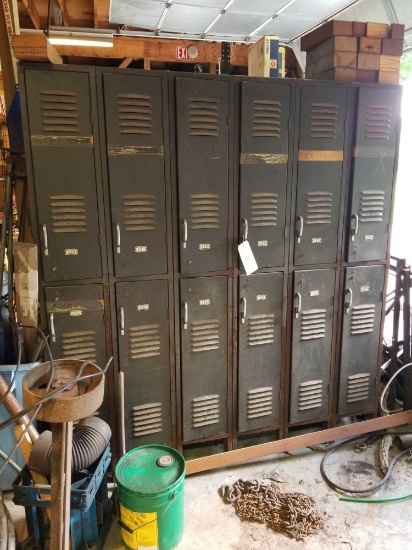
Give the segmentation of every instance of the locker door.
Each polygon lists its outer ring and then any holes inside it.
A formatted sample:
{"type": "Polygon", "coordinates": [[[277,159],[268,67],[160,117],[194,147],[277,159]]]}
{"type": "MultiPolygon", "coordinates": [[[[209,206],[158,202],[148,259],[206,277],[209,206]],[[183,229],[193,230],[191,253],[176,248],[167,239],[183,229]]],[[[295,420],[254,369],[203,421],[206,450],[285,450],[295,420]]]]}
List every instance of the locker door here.
{"type": "Polygon", "coordinates": [[[192,440],[227,432],[227,345],[228,341],[227,326],[228,305],[227,296],[227,279],[223,277],[201,277],[203,278],[181,279],[180,283],[181,295],[181,332],[182,374],[183,430],[184,441],[192,440]]]}
{"type": "Polygon", "coordinates": [[[228,269],[228,263],[228,90],[228,82],[213,80],[205,80],[176,78],[177,153],[180,225],[180,268],[182,273],[195,273],[228,269]]]}
{"type": "Polygon", "coordinates": [[[239,287],[239,370],[238,423],[240,432],[277,424],[279,420],[279,406],[280,376],[282,352],[282,309],[283,287],[283,273],[266,273],[248,276],[244,275],[240,276],[239,287]]]}
{"type": "Polygon", "coordinates": [[[358,90],[358,104],[357,121],[353,165],[351,210],[347,257],[347,261],[364,261],[385,259],[387,255],[389,225],[394,177],[394,165],[396,140],[400,111],[401,89],[378,89],[365,87],[358,90]]]}
{"type": "Polygon", "coordinates": [[[339,414],[351,414],[356,412],[373,408],[375,399],[376,377],[378,373],[379,363],[380,330],[385,270],[385,266],[346,267],[343,327],[340,374],[339,397],[339,414]]]}
{"type": "Polygon", "coordinates": [[[116,299],[118,318],[119,363],[125,377],[125,398],[126,444],[128,449],[144,444],[157,443],[166,443],[171,441],[171,390],[169,325],[170,321],[168,289],[168,282],[163,280],[116,283],[116,299]]]}
{"type": "Polygon", "coordinates": [[[167,271],[164,140],[162,90],[162,78],[155,77],[112,74],[104,74],[104,92],[107,148],[110,192],[114,259],[116,276],[122,277],[138,275],[161,274],[167,271]]]}
{"type": "Polygon", "coordinates": [[[343,165],[344,132],[346,112],[347,89],[329,86],[302,86],[301,95],[301,103],[297,182],[294,265],[303,265],[335,262],[337,258],[338,234],[343,165]]]}
{"type": "Polygon", "coordinates": [[[286,191],[288,172],[289,143],[288,138],[290,102],[290,87],[285,85],[273,85],[266,82],[242,82],[241,129],[240,180],[240,243],[244,238],[249,241],[259,268],[283,266],[284,262],[285,223],[286,209],[286,191]]]}
{"type": "Polygon", "coordinates": [[[63,71],[25,70],[29,130],[32,155],[34,181],[37,205],[41,253],[45,281],[69,280],[101,277],[102,271],[99,236],[95,165],[91,111],[95,107],[91,104],[89,74],[63,71]]]}
{"type": "Polygon", "coordinates": [[[319,418],[327,415],[328,411],[332,337],[333,315],[333,303],[335,279],[335,270],[328,269],[297,271],[294,276],[294,296],[292,349],[290,422],[294,423],[319,418]]]}

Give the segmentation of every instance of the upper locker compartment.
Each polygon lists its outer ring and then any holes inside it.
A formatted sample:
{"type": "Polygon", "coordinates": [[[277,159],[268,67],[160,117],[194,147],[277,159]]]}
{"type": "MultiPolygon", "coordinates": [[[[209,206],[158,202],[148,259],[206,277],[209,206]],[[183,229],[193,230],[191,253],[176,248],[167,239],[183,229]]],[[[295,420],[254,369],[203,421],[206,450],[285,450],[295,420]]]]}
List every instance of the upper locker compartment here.
{"type": "Polygon", "coordinates": [[[347,92],[346,87],[303,85],[301,89],[297,181],[294,248],[294,265],[303,265],[333,263],[337,261],[338,239],[341,193],[344,186],[343,178],[344,136],[346,114],[347,92]]]}
{"type": "Polygon", "coordinates": [[[241,82],[241,134],[240,157],[240,242],[248,239],[259,268],[280,267],[284,265],[285,251],[286,194],[288,175],[289,145],[289,119],[291,86],[276,82],[241,82]]]}
{"type": "Polygon", "coordinates": [[[167,273],[165,161],[164,140],[162,78],[136,75],[104,74],[104,100],[110,195],[114,266],[116,277],[123,277],[167,273]]]}
{"type": "Polygon", "coordinates": [[[227,81],[206,79],[176,78],[177,169],[179,208],[180,273],[197,273],[224,270],[228,269],[228,195],[229,191],[228,118],[229,85],[227,81]]]}
{"type": "Polygon", "coordinates": [[[102,277],[101,249],[100,250],[92,115],[94,106],[91,101],[89,73],[83,72],[50,71],[33,69],[25,69],[25,79],[29,130],[36,200],[44,281],[59,281],[102,277]]]}
{"type": "Polygon", "coordinates": [[[347,261],[351,262],[375,260],[383,260],[387,258],[389,226],[394,176],[395,154],[400,108],[401,88],[365,88],[358,89],[358,103],[356,133],[353,155],[352,191],[348,243],[347,261]]]}

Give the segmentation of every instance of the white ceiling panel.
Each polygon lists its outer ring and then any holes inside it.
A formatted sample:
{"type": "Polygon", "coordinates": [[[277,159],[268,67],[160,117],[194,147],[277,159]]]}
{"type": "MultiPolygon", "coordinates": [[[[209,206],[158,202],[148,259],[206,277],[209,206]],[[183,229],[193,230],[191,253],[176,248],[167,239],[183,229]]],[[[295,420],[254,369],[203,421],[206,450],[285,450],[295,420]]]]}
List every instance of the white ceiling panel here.
{"type": "Polygon", "coordinates": [[[267,15],[243,14],[239,14],[231,12],[228,12],[223,15],[220,18],[210,30],[209,34],[217,34],[241,36],[245,37],[252,32],[267,19],[267,15]]]}
{"type": "Polygon", "coordinates": [[[229,11],[242,12],[246,12],[263,13],[268,17],[275,14],[277,10],[284,6],[287,2],[287,0],[259,0],[255,1],[249,0],[234,0],[233,4],[230,4],[229,11]]]}
{"type": "Polygon", "coordinates": [[[111,1],[109,18],[111,23],[122,25],[128,25],[145,28],[156,28],[164,9],[165,3],[151,0],[117,0],[115,1],[111,1]]]}
{"type": "Polygon", "coordinates": [[[298,16],[303,16],[322,19],[327,15],[331,14],[341,9],[350,4],[350,0],[299,0],[295,0],[281,13],[285,15],[298,16]]]}
{"type": "Polygon", "coordinates": [[[161,26],[162,30],[169,31],[179,32],[202,33],[210,24],[219,13],[221,11],[216,8],[202,7],[178,4],[177,3],[171,5],[161,26]]]}
{"type": "Polygon", "coordinates": [[[319,19],[295,16],[293,17],[281,14],[266,25],[263,28],[256,36],[262,36],[266,34],[271,35],[277,35],[281,39],[286,41],[289,40],[305,30],[315,25],[320,21],[319,19]]]}
{"type": "Polygon", "coordinates": [[[179,4],[196,6],[205,7],[212,7],[217,8],[221,10],[225,7],[229,0],[173,0],[173,4],[179,4]]]}

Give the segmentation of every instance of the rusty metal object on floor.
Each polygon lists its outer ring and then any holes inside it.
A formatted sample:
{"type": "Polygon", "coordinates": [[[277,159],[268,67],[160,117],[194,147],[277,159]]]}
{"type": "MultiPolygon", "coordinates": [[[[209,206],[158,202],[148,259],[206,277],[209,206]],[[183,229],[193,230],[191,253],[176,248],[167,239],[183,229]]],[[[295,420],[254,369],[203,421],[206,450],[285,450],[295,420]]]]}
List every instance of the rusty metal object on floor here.
{"type": "Polygon", "coordinates": [[[227,485],[221,486],[221,496],[228,502],[234,504],[237,515],[243,520],[265,523],[275,531],[282,533],[298,540],[303,540],[309,535],[315,533],[324,526],[324,520],[321,514],[314,506],[315,502],[312,498],[302,493],[295,492],[291,493],[282,493],[272,480],[269,484],[258,480],[246,481],[240,479],[231,486],[227,485]]]}

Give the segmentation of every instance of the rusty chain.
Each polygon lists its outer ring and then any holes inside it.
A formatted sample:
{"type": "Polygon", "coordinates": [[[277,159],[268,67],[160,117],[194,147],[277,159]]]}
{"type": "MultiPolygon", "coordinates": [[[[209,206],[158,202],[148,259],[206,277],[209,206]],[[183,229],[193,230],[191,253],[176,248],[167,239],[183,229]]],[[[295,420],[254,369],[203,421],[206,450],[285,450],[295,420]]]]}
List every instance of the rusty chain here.
{"type": "Polygon", "coordinates": [[[268,484],[259,482],[258,480],[246,481],[240,479],[231,486],[225,484],[221,488],[221,493],[226,502],[234,504],[237,515],[243,520],[265,523],[275,531],[286,534],[298,540],[303,540],[309,535],[315,533],[323,527],[323,519],[320,513],[314,506],[314,499],[302,493],[281,493],[276,484],[272,481],[268,484]]]}

